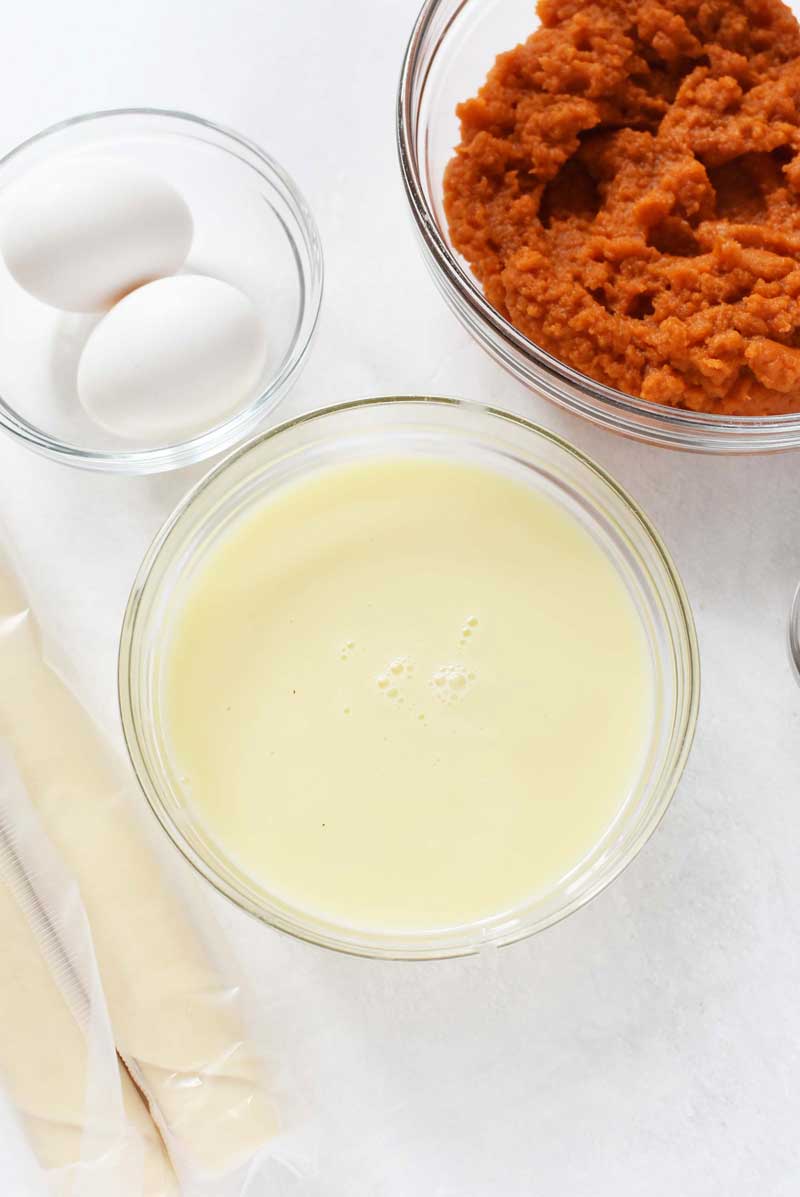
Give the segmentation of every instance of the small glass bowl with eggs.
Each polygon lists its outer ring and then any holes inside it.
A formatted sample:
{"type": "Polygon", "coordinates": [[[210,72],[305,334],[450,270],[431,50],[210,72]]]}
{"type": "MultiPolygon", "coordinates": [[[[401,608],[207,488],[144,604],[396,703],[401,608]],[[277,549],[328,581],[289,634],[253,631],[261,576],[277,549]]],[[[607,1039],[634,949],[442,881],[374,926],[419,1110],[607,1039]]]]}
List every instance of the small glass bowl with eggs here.
{"type": "Polygon", "coordinates": [[[154,110],[123,110],[76,117],[31,138],[0,160],[0,425],[33,449],[67,464],[120,473],[148,473],[188,466],[225,450],[254,433],[290,388],[304,362],[317,322],[323,287],[322,249],[312,213],[289,175],[262,150],[240,136],[192,115],[154,110]]]}

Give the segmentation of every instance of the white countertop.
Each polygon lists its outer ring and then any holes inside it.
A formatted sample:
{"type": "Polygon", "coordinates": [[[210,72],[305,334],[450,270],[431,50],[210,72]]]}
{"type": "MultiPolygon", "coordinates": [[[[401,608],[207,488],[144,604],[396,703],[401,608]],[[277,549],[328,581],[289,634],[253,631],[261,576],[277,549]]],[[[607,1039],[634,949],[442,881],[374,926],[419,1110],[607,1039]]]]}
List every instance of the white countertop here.
{"type": "MultiPolygon", "coordinates": [[[[458,394],[518,411],[566,435],[610,470],[646,508],[671,548],[694,605],[703,659],[703,700],[695,750],[672,808],[658,832],[629,870],[589,907],[538,938],[481,958],[434,964],[385,964],[342,957],[280,936],[213,899],[255,1000],[258,1032],[272,1065],[289,1125],[282,1171],[262,1191],[282,1197],[606,1197],[785,1197],[800,1192],[800,694],[787,665],[784,624],[800,571],[800,455],[719,461],[637,446],[562,414],[506,377],[470,340],[435,292],[415,243],[396,164],[393,127],[396,78],[418,0],[226,0],[140,0],[126,4],[27,0],[6,12],[0,151],[58,119],[87,110],[133,105],[181,108],[231,126],[262,144],[293,172],[318,217],[326,255],[327,283],[320,331],[302,380],[279,414],[369,393],[458,394]]],[[[34,456],[4,437],[0,439],[0,511],[17,538],[51,634],[60,637],[81,693],[98,718],[114,726],[116,638],[129,585],[148,540],[202,468],[148,479],[116,479],[68,470],[34,456]]]]}

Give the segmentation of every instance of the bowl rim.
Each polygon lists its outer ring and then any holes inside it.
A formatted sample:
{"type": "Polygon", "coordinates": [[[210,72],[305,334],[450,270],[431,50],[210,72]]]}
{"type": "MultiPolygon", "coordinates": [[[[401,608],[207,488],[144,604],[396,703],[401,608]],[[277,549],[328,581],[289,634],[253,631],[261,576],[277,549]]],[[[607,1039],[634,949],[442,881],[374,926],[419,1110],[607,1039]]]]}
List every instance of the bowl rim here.
{"type": "MultiPolygon", "coordinates": [[[[470,400],[430,395],[385,395],[346,401],[317,408],[276,425],[230,453],[187,492],[164,522],[147,549],[132,584],[121,625],[117,663],[118,706],[127,753],[140,788],[154,817],[187,862],[222,896],[263,923],[300,940],[349,955],[368,958],[417,961],[454,958],[516,943],[556,924],[596,898],[632,863],[663,820],[685,769],[697,728],[701,687],[700,654],[693,614],[685,587],[665,543],[643,510],[621,485],[588,455],[555,433],[516,414],[470,400]],[[446,409],[466,409],[531,432],[568,455],[614,493],[647,538],[664,568],[685,657],[683,690],[676,697],[676,725],[671,737],[676,745],[669,770],[659,781],[657,807],[632,837],[606,874],[537,922],[515,927],[511,933],[498,932],[483,939],[450,943],[435,941],[409,946],[368,943],[368,932],[359,940],[340,938],[326,930],[314,929],[312,918],[268,911],[223,878],[186,837],[173,818],[146,763],[135,714],[133,656],[139,610],[155,567],[172,535],[201,495],[241,459],[283,434],[321,418],[359,410],[397,405],[446,409]]],[[[670,659],[676,662],[675,640],[670,659]]]]}
{"type": "MultiPolygon", "coordinates": [[[[424,92],[432,64],[452,26],[472,0],[424,0],[408,41],[402,63],[396,102],[396,146],[405,192],[418,233],[427,252],[436,282],[471,332],[476,333],[475,323],[484,326],[540,376],[534,380],[523,379],[529,387],[537,385],[548,399],[600,425],[650,443],[709,452],[783,451],[800,446],[800,413],[757,417],[703,413],[652,403],[607,386],[570,367],[526,337],[489,304],[471,272],[443,237],[425,192],[420,170],[419,137],[415,127],[416,89],[421,74],[421,96],[424,92]],[[432,51],[424,61],[426,47],[438,24],[443,24],[432,51]],[[456,291],[457,303],[448,294],[448,287],[456,291]],[[564,390],[564,386],[580,393],[580,398],[564,390]],[[463,307],[467,310],[468,320],[463,320],[463,307]]],[[[494,356],[518,378],[522,377],[505,356],[495,352],[494,356]]]]}
{"type": "Polygon", "coordinates": [[[124,118],[156,118],[210,132],[256,158],[258,165],[241,158],[252,170],[262,169],[264,178],[276,187],[291,209],[309,262],[305,264],[298,252],[297,240],[280,220],[288,238],[300,282],[301,304],[290,346],[279,369],[266,386],[247,406],[212,428],[171,444],[141,449],[89,449],[51,435],[24,418],[0,395],[0,428],[40,455],[73,467],[117,474],[142,475],[179,469],[205,460],[247,439],[289,391],[304,365],[318,326],[324,290],[324,257],[319,229],[307,200],[289,172],[256,142],[226,126],[183,110],[152,107],[124,107],[80,113],[51,125],[20,142],[0,158],[0,186],[4,168],[31,147],[66,130],[94,122],[124,118]]]}

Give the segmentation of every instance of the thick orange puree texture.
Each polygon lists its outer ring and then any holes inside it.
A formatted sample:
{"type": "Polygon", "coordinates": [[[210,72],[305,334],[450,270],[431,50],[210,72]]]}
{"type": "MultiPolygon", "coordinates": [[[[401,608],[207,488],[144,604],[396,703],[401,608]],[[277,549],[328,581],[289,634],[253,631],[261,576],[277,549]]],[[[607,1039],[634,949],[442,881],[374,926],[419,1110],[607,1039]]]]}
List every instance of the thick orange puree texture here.
{"type": "Polygon", "coordinates": [[[529,338],[576,369],[623,391],[660,403],[704,411],[756,416],[800,410],[800,27],[780,0],[642,0],[605,0],[601,5],[569,0],[539,0],[541,27],[524,44],[499,56],[478,96],[458,106],[463,137],[444,177],[446,210],[454,246],[467,258],[491,303],[529,338]]]}

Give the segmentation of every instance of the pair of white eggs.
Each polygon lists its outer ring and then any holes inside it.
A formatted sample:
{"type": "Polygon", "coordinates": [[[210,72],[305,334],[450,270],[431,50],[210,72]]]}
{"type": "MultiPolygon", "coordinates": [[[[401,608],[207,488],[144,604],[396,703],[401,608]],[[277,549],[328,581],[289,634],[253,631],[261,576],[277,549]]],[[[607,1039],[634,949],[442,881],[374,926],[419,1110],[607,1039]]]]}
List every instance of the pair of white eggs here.
{"type": "Polygon", "coordinates": [[[0,250],[11,274],[24,289],[46,304],[71,312],[106,313],[90,333],[80,357],[77,380],[79,399],[92,420],[117,436],[140,441],[167,441],[196,434],[225,418],[253,394],[267,358],[265,328],[253,302],[236,287],[213,277],[177,272],[185,265],[194,237],[194,221],[185,200],[166,180],[133,164],[114,159],[80,157],[35,170],[16,183],[0,227],[0,250]]]}

